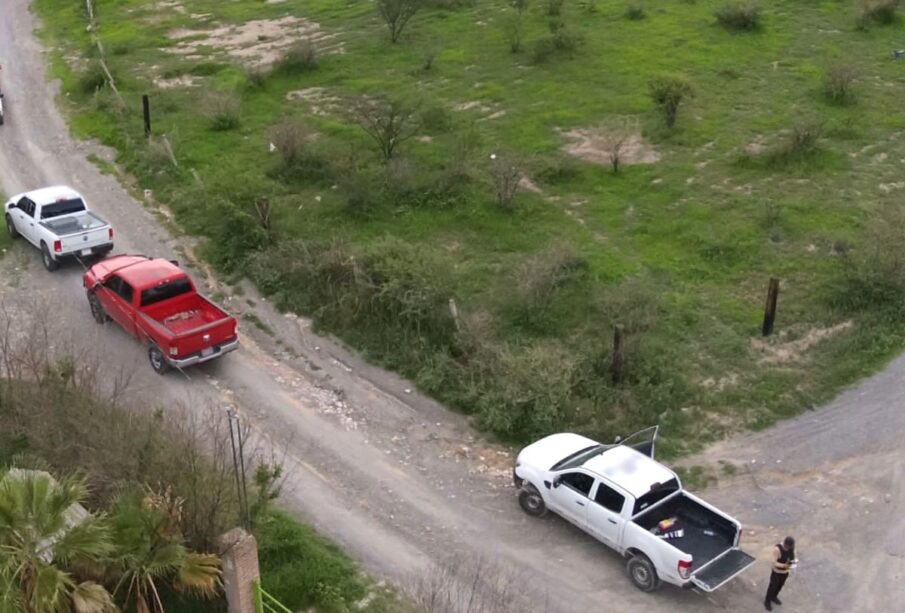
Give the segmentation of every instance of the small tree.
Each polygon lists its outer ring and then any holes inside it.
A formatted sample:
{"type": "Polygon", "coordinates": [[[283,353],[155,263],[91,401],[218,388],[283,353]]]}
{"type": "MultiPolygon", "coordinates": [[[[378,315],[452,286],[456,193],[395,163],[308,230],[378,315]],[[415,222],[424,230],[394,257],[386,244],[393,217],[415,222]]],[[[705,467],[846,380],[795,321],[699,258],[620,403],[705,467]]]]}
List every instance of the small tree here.
{"type": "Polygon", "coordinates": [[[517,158],[513,155],[504,155],[490,154],[490,172],[494,185],[497,202],[502,209],[509,211],[514,210],[514,199],[523,174],[522,166],[517,158]]]}
{"type": "Polygon", "coordinates": [[[684,77],[669,75],[652,78],[649,82],[649,90],[651,98],[663,113],[667,126],[671,128],[675,123],[679,107],[684,99],[693,96],[693,89],[684,77]]]}
{"type": "Polygon", "coordinates": [[[377,11],[389,29],[391,41],[394,43],[398,42],[400,36],[405,27],[410,20],[424,5],[424,0],[376,0],[377,11]]]}
{"type": "Polygon", "coordinates": [[[415,136],[420,126],[417,120],[416,107],[394,99],[392,100],[362,100],[356,106],[354,120],[375,142],[384,160],[391,160],[399,145],[415,136]]]}
{"type": "Polygon", "coordinates": [[[614,174],[619,172],[623,155],[627,145],[638,130],[637,122],[627,119],[621,118],[607,124],[602,127],[601,131],[603,143],[611,164],[614,174]]]}

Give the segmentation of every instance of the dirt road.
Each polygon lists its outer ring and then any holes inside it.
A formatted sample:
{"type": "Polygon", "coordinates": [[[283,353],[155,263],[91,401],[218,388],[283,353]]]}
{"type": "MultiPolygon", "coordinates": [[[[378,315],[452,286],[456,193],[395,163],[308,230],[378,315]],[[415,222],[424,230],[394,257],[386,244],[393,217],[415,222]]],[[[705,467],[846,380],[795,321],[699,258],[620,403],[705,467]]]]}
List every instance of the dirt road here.
{"type": "MultiPolygon", "coordinates": [[[[762,558],[757,569],[709,597],[669,587],[652,596],[638,592],[624,579],[622,559],[558,519],[530,520],[519,511],[508,479],[512,459],[507,450],[481,442],[462,418],[412,391],[412,384],[368,365],[336,343],[313,334],[304,320],[279,315],[257,296],[234,297],[227,303],[234,312],[252,311],[275,332],[273,338],[245,324],[242,350],[189,373],[191,380],[175,374],[160,378],[149,369],[142,349],[113,326],[95,326],[86,306],[78,266],[67,266],[51,276],[41,268],[37,253],[20,242],[1,263],[0,299],[27,308],[51,309],[59,333],[87,351],[100,351],[105,361],[134,371],[131,394],[154,401],[236,406],[261,438],[285,445],[290,476],[284,504],[358,557],[372,573],[400,583],[453,556],[471,565],[483,558],[516,582],[518,596],[508,610],[565,612],[588,611],[760,610],[769,546],[790,529],[800,540],[801,569],[784,593],[786,611],[893,610],[905,599],[901,582],[905,557],[902,476],[904,454],[896,442],[905,430],[903,360],[895,361],[888,370],[832,405],[766,432],[724,443],[693,462],[700,463],[727,459],[745,468],[705,495],[747,524],[746,548],[762,558]]],[[[56,90],[48,81],[27,0],[5,0],[0,7],[0,62],[8,109],[8,123],[0,129],[0,186],[7,193],[63,182],[85,193],[93,207],[117,227],[117,250],[178,258],[178,241],[111,176],[103,175],[86,158],[91,153],[110,160],[110,152],[72,139],[54,102],[56,90]]]]}

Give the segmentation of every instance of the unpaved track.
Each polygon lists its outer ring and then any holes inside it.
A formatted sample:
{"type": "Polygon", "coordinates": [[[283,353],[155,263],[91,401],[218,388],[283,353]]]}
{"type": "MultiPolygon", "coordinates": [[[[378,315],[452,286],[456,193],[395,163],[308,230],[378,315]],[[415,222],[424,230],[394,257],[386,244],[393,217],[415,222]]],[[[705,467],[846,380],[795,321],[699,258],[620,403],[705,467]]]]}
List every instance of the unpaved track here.
{"type": "MultiPolygon", "coordinates": [[[[243,348],[220,361],[189,372],[191,381],[176,374],[160,378],[152,373],[139,346],[113,326],[96,327],[87,309],[77,266],[67,266],[51,276],[41,268],[37,253],[19,243],[2,262],[0,300],[27,306],[39,302],[52,311],[58,329],[83,347],[102,352],[105,363],[135,371],[131,393],[148,401],[237,406],[258,437],[285,447],[290,471],[285,504],[353,553],[371,572],[399,583],[454,554],[465,560],[489,559],[517,580],[521,598],[510,610],[563,612],[590,611],[759,610],[767,563],[709,597],[667,587],[655,595],[640,594],[625,581],[620,558],[558,519],[530,520],[518,510],[506,473],[511,461],[504,450],[476,441],[464,421],[430,400],[406,391],[411,384],[362,362],[340,345],[312,334],[304,321],[280,316],[259,300],[255,312],[275,330],[285,347],[246,325],[243,348]]],[[[785,611],[850,610],[898,610],[901,602],[905,529],[903,511],[901,435],[905,429],[902,413],[904,361],[898,360],[883,374],[827,409],[784,424],[772,431],[723,444],[696,461],[707,462],[723,458],[745,467],[739,475],[705,494],[755,531],[745,537],[747,548],[765,559],[770,545],[789,527],[801,540],[802,569],[785,591],[785,611]]],[[[0,129],[0,186],[7,194],[48,184],[67,183],[86,194],[91,204],[117,227],[117,251],[176,257],[177,241],[111,177],[103,175],[85,159],[89,153],[110,156],[98,147],[72,140],[54,102],[56,88],[49,84],[26,0],[1,0],[0,5],[0,62],[9,111],[8,123],[0,129]]],[[[230,302],[234,310],[248,310],[249,304],[238,298],[230,302]]]]}

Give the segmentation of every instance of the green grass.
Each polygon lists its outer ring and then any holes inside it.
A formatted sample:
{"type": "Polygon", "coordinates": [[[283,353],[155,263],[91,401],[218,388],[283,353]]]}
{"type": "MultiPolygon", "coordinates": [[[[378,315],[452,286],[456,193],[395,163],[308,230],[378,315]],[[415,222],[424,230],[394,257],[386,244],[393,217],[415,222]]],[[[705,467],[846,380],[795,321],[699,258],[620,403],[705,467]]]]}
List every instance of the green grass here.
{"type": "Polygon", "coordinates": [[[339,611],[357,610],[373,613],[400,611],[401,605],[386,588],[377,585],[362,574],[355,563],[343,552],[312,529],[291,519],[287,514],[273,511],[256,531],[258,541],[262,587],[291,610],[339,611]],[[367,604],[360,607],[354,604],[366,600],[367,604]]]}
{"type": "Polygon", "coordinates": [[[108,90],[85,92],[93,74],[64,63],[63,55],[94,57],[80,4],[61,0],[37,0],[47,41],[61,48],[52,63],[69,97],[73,130],[118,148],[122,165],[172,208],[186,231],[210,238],[202,253],[224,271],[249,273],[281,308],[301,310],[381,363],[412,377],[423,390],[474,416],[476,424],[504,438],[518,441],[565,428],[604,438],[658,421],[666,454],[683,453],[740,428],[759,428],[818,404],[877,368],[902,349],[905,318],[900,309],[866,303],[853,310],[837,297],[844,272],[836,245],[867,246],[866,222],[898,198],[895,186],[904,154],[901,65],[888,58],[890,41],[904,32],[903,22],[858,30],[851,4],[780,1],[764,4],[756,31],[734,32],[716,23],[721,0],[648,6],[645,20],[625,19],[625,2],[598,2],[594,14],[566,2],[562,20],[585,41],[571,60],[559,53],[536,65],[530,49],[551,33],[539,2],[524,15],[524,53],[511,54],[504,32],[507,3],[483,0],[453,10],[425,9],[413,19],[398,45],[391,44],[369,1],[309,0],[267,5],[255,0],[186,2],[189,13],[210,13],[219,24],[292,15],[312,19],[344,44],[345,54],[321,54],[314,69],[295,74],[282,71],[248,81],[243,67],[211,46],[190,60],[166,51],[176,45],[166,34],[177,27],[204,27],[183,12],[154,10],[151,0],[126,0],[102,6],[99,32],[128,108],[120,109],[108,90]],[[400,146],[406,166],[389,180],[369,138],[345,115],[351,98],[383,94],[419,103],[429,123],[418,138],[400,146]],[[645,138],[663,157],[657,164],[626,167],[616,176],[605,167],[563,157],[561,131],[594,127],[616,116],[636,117],[645,138]],[[795,359],[770,362],[752,343],[758,336],[768,277],[783,279],[774,346],[852,318],[854,326],[799,350],[795,359]],[[521,191],[513,213],[495,207],[488,165],[490,152],[516,152],[542,193],[521,191]],[[696,94],[682,103],[675,128],[669,131],[648,97],[649,78],[678,72],[688,79],[696,94]],[[318,135],[297,164],[285,169],[268,149],[272,128],[289,116],[318,135]],[[210,103],[201,89],[223,92],[239,98],[238,125],[231,130],[210,130],[210,103]],[[824,95],[823,74],[837,64],[855,71],[854,103],[834,106],[824,95]],[[618,386],[608,379],[612,325],[627,325],[627,371],[618,386]],[[149,92],[155,132],[168,135],[180,166],[142,136],[139,98],[149,92]],[[818,146],[803,153],[787,144],[793,126],[820,125],[818,146]],[[160,89],[152,84],[155,76],[192,75],[199,87],[160,89]],[[272,230],[261,227],[253,204],[264,193],[272,204],[272,230]],[[563,248],[577,265],[563,278],[547,264],[563,248]],[[328,98],[312,105],[288,98],[289,92],[319,87],[328,98]],[[458,332],[446,308],[454,297],[460,316],[458,332]],[[441,46],[430,70],[423,70],[425,54],[441,46]],[[763,153],[745,153],[753,142],[762,143],[763,153]]]}

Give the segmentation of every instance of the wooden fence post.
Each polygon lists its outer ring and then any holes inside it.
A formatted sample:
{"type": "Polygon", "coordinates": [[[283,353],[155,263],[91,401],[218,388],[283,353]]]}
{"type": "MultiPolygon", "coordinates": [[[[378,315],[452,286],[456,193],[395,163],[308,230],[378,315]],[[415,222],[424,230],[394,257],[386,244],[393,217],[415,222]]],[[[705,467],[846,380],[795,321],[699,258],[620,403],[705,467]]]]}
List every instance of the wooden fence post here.
{"type": "Polygon", "coordinates": [[[145,135],[150,137],[151,133],[151,124],[150,111],[149,96],[145,93],[142,97],[143,112],[144,124],[145,135]]]}
{"type": "Polygon", "coordinates": [[[765,338],[773,333],[779,289],[779,279],[770,277],[762,328],[762,334],[765,338]]]}

